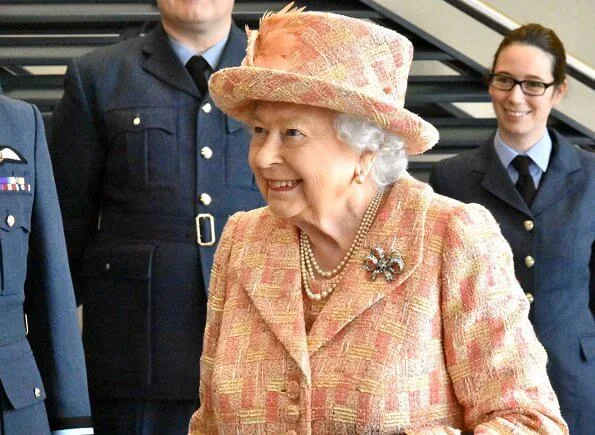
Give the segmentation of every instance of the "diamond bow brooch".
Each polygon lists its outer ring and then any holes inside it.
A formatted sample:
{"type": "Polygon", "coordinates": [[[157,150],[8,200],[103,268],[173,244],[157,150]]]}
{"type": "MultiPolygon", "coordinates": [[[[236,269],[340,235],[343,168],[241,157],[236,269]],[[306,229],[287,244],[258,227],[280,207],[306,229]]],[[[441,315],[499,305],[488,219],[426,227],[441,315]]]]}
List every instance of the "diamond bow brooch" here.
{"type": "Polygon", "coordinates": [[[371,272],[370,280],[374,282],[379,275],[383,275],[388,282],[392,282],[396,276],[402,272],[405,266],[404,260],[402,258],[399,251],[393,249],[386,255],[382,247],[376,245],[364,259],[364,269],[371,272]]]}

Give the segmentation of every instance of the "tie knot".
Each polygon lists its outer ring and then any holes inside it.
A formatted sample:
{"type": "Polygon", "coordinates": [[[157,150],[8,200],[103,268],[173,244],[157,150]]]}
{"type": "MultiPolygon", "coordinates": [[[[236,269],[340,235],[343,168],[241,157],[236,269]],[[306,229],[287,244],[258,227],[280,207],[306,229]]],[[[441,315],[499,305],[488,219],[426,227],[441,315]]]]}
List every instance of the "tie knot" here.
{"type": "Polygon", "coordinates": [[[206,75],[206,72],[210,70],[210,67],[207,61],[201,56],[195,55],[189,59],[186,65],[187,70],[195,83],[200,93],[200,95],[204,97],[208,89],[208,83],[206,75]]]}
{"type": "Polygon", "coordinates": [[[518,171],[519,175],[528,175],[530,174],[529,170],[529,166],[532,161],[533,160],[529,157],[525,155],[518,155],[513,159],[512,163],[513,167],[518,171]]]}
{"type": "Polygon", "coordinates": [[[190,58],[187,63],[186,66],[189,71],[193,76],[196,74],[204,74],[209,68],[209,64],[202,56],[196,55],[190,58]]]}

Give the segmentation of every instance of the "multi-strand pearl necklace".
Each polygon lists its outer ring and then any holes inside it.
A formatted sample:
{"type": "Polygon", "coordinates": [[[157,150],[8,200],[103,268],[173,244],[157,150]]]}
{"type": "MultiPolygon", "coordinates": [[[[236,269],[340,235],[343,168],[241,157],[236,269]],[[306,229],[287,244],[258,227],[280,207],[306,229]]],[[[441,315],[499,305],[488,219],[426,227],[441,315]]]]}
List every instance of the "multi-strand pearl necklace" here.
{"type": "Polygon", "coordinates": [[[320,300],[328,296],[333,292],[340,281],[347,265],[350,261],[355,251],[358,250],[372,225],[379,207],[383,194],[383,189],[378,189],[366,211],[354,238],[346,254],[337,266],[329,271],[323,270],[316,261],[308,236],[302,231],[300,231],[300,256],[301,272],[305,294],[312,300],[320,300]],[[317,293],[312,292],[310,285],[310,281],[316,281],[316,274],[325,279],[332,279],[333,281],[327,289],[317,293]]]}

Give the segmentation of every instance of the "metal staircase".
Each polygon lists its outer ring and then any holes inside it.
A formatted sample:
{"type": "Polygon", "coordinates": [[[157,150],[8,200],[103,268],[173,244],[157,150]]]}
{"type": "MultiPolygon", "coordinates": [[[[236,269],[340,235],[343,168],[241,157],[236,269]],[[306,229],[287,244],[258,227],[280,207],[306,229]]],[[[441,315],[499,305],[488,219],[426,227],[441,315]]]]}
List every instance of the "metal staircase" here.
{"type": "MultiPolygon", "coordinates": [[[[51,124],[51,112],[61,98],[65,66],[68,59],[82,55],[96,48],[147,32],[160,20],[154,0],[114,0],[107,2],[95,0],[0,0],[0,84],[6,95],[39,105],[47,125],[51,124]]],[[[425,180],[433,162],[462,150],[475,147],[482,143],[496,127],[496,119],[474,117],[457,107],[458,103],[489,103],[489,97],[484,79],[485,70],[464,55],[436,40],[410,23],[374,5],[374,1],[340,0],[297,1],[309,10],[331,11],[354,17],[371,20],[404,34],[413,42],[415,48],[414,63],[408,87],[406,107],[435,125],[440,133],[440,142],[432,151],[412,160],[410,167],[412,174],[425,180]],[[427,62],[438,63],[452,72],[448,75],[416,74],[416,64],[421,65],[427,62]]],[[[236,1],[233,20],[242,27],[246,24],[256,28],[260,16],[267,10],[280,10],[288,1],[236,1]]],[[[586,129],[577,128],[571,119],[553,114],[552,124],[573,143],[595,151],[595,136],[586,129]]]]}

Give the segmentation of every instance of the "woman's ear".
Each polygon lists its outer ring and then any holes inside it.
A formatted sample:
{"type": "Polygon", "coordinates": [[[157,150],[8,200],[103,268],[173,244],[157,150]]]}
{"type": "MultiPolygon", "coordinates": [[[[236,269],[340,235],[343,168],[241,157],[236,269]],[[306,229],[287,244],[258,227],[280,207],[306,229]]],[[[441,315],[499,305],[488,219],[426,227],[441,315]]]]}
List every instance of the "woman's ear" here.
{"type": "Polygon", "coordinates": [[[552,97],[553,101],[553,105],[557,105],[563,98],[566,94],[568,89],[568,83],[566,79],[565,78],[564,82],[559,85],[555,85],[554,90],[552,97]]]}
{"type": "Polygon", "coordinates": [[[362,174],[365,178],[371,173],[373,166],[378,155],[377,153],[370,151],[365,151],[360,154],[359,160],[359,166],[362,174]]]}

